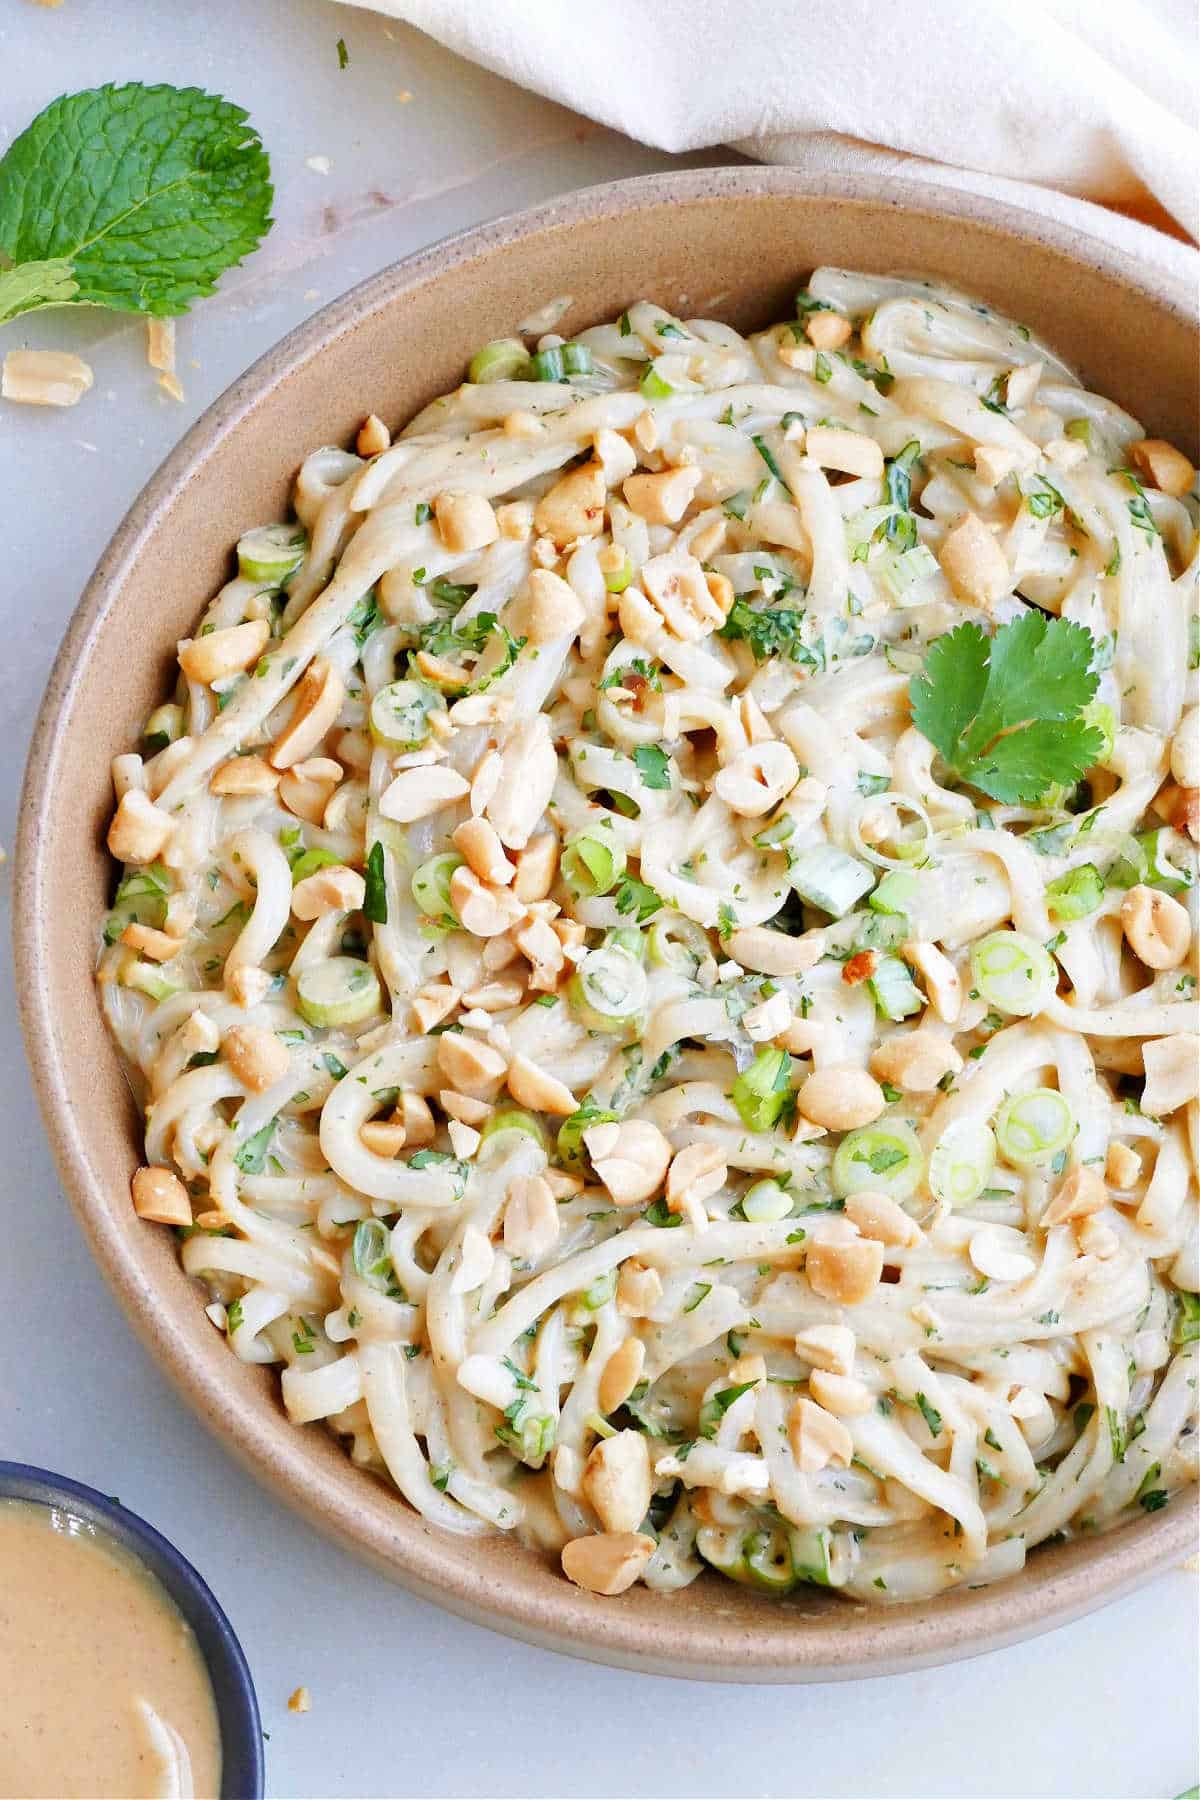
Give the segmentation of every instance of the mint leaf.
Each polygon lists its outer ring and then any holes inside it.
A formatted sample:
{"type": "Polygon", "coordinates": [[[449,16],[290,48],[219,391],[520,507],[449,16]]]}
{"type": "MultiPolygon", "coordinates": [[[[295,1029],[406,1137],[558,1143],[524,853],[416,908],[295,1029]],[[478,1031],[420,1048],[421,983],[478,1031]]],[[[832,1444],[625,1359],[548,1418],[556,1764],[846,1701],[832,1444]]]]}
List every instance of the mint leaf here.
{"type": "Polygon", "coordinates": [[[0,325],[24,312],[42,306],[69,303],[78,294],[78,284],[73,277],[71,263],[64,258],[28,262],[10,270],[0,271],[0,325]]]}
{"type": "Polygon", "coordinates": [[[1096,644],[1087,628],[1033,611],[1000,628],[990,641],[975,623],[967,623],[933,642],[923,670],[909,683],[913,722],[941,754],[948,767],[962,779],[1005,804],[1035,804],[1055,785],[1073,786],[1103,753],[1104,735],[1080,717],[1096,691],[1098,676],[1092,667],[1096,644]]]}
{"type": "Polygon", "coordinates": [[[199,89],[131,83],[94,89],[56,99],[14,140],[0,162],[0,249],[13,267],[0,278],[0,317],[13,315],[13,296],[25,292],[15,311],[71,300],[166,317],[185,312],[195,299],[212,293],[219,277],[253,250],[269,227],[272,194],[267,156],[243,109],[199,89]],[[36,263],[55,265],[47,295],[24,270],[36,263]],[[64,293],[70,279],[77,285],[74,295],[64,293]]]}

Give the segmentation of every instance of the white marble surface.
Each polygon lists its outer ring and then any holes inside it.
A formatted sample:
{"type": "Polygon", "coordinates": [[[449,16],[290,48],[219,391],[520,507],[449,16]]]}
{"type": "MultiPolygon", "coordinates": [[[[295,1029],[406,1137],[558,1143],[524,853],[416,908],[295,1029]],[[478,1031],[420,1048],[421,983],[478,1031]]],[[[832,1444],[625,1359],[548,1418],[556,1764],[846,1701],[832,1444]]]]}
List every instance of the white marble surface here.
{"type": "MultiPolygon", "coordinates": [[[[1018,1648],[938,1671],[829,1688],[734,1690],[640,1678],[510,1644],[412,1599],[332,1547],[264,1494],[182,1408],[130,1333],[92,1265],[55,1178],[29,1086],[9,992],[0,1003],[0,1141],[4,1146],[0,1267],[0,1454],[48,1465],[123,1496],[194,1558],[228,1609],[250,1657],[267,1731],[271,1796],[888,1796],[1117,1800],[1175,1796],[1195,1779],[1196,1576],[1177,1570],[1092,1619],[1018,1648]],[[314,1697],[308,1716],[289,1716],[285,1699],[303,1681],[314,1697]]],[[[406,252],[470,223],[580,185],[663,167],[670,161],[476,71],[407,29],[315,0],[67,0],[57,12],[9,0],[0,9],[0,143],[59,92],[130,77],[207,85],[249,106],[273,155],[277,223],[266,248],[179,328],[184,405],[163,398],[144,363],[142,328],[111,315],[42,315],[6,332],[4,341],[83,348],[96,368],[96,388],[73,413],[0,409],[0,465],[11,555],[0,593],[7,655],[0,661],[0,718],[7,778],[0,786],[0,840],[10,843],[26,739],[55,646],[90,569],[129,501],[185,428],[251,360],[322,303],[406,252]],[[339,73],[334,44],[344,34],[352,63],[339,73]],[[330,158],[327,175],[305,166],[311,156],[330,158]]]]}

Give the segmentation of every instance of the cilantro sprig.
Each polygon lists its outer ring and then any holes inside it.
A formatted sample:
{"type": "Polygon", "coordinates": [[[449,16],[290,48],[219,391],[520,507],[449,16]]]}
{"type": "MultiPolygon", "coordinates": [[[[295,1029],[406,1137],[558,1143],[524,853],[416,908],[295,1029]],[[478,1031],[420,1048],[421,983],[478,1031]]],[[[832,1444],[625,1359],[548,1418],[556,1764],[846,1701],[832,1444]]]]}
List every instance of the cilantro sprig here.
{"type": "Polygon", "coordinates": [[[97,88],[55,99],[14,140],[0,161],[0,323],[40,307],[74,302],[163,317],[185,313],[195,299],[212,293],[220,276],[254,250],[270,226],[271,185],[268,157],[244,109],[199,89],[132,83],[97,88]]]}
{"type": "Polygon", "coordinates": [[[1073,787],[1102,754],[1104,736],[1080,717],[1096,692],[1098,677],[1092,666],[1096,643],[1086,627],[1031,611],[999,629],[990,641],[976,623],[965,623],[931,644],[923,670],[909,683],[913,722],[959,778],[1004,804],[1037,804],[1054,786],[1073,787]]]}
{"type": "Polygon", "coordinates": [[[801,633],[805,612],[799,609],[766,607],[759,609],[753,607],[745,597],[737,597],[725,622],[717,631],[724,640],[746,640],[757,662],[779,655],[804,666],[815,667],[818,660],[813,651],[803,643],[801,633]]]}

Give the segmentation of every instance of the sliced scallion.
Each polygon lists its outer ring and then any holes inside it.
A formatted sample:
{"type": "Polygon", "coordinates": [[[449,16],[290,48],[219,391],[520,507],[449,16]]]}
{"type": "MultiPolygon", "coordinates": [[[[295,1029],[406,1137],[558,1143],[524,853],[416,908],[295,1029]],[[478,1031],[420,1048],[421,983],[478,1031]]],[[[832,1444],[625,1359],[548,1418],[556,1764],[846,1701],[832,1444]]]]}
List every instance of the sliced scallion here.
{"type": "Polygon", "coordinates": [[[833,1182],[837,1194],[844,1195],[868,1189],[882,1192],[897,1200],[907,1198],[916,1190],[921,1178],[925,1160],[915,1132],[904,1122],[889,1119],[884,1123],[852,1131],[844,1137],[835,1155],[832,1167],[833,1182]]]}
{"type": "Polygon", "coordinates": [[[996,1116],[995,1137],[1006,1160],[1018,1167],[1039,1166],[1049,1163],[1072,1142],[1077,1126],[1071,1107],[1059,1091],[1046,1088],[1037,1088],[1023,1094],[1012,1096],[1002,1104],[996,1116]]]}
{"type": "Polygon", "coordinates": [[[626,856],[622,845],[609,834],[605,837],[588,834],[580,834],[568,840],[562,851],[560,867],[563,878],[572,892],[581,897],[596,897],[609,893],[623,875],[626,867],[626,856]]]}
{"type": "Polygon", "coordinates": [[[1057,982],[1056,966],[1045,948],[1033,938],[1021,932],[1003,929],[988,934],[972,946],[970,956],[974,985],[989,1003],[1010,1016],[1027,1017],[1037,1014],[1054,994],[1057,982]]]}

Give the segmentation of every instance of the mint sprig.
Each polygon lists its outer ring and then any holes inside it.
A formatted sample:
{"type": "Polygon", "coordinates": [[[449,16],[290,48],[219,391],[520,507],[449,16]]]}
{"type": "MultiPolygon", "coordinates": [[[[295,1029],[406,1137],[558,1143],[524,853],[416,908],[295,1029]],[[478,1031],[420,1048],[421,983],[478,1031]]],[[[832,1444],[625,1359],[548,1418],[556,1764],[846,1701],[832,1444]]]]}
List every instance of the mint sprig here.
{"type": "Polygon", "coordinates": [[[0,323],[42,306],[79,302],[163,317],[185,313],[194,300],[212,293],[221,275],[255,249],[270,226],[271,185],[268,156],[244,109],[199,89],[133,83],[105,86],[56,99],[14,140],[0,162],[0,323]]]}

